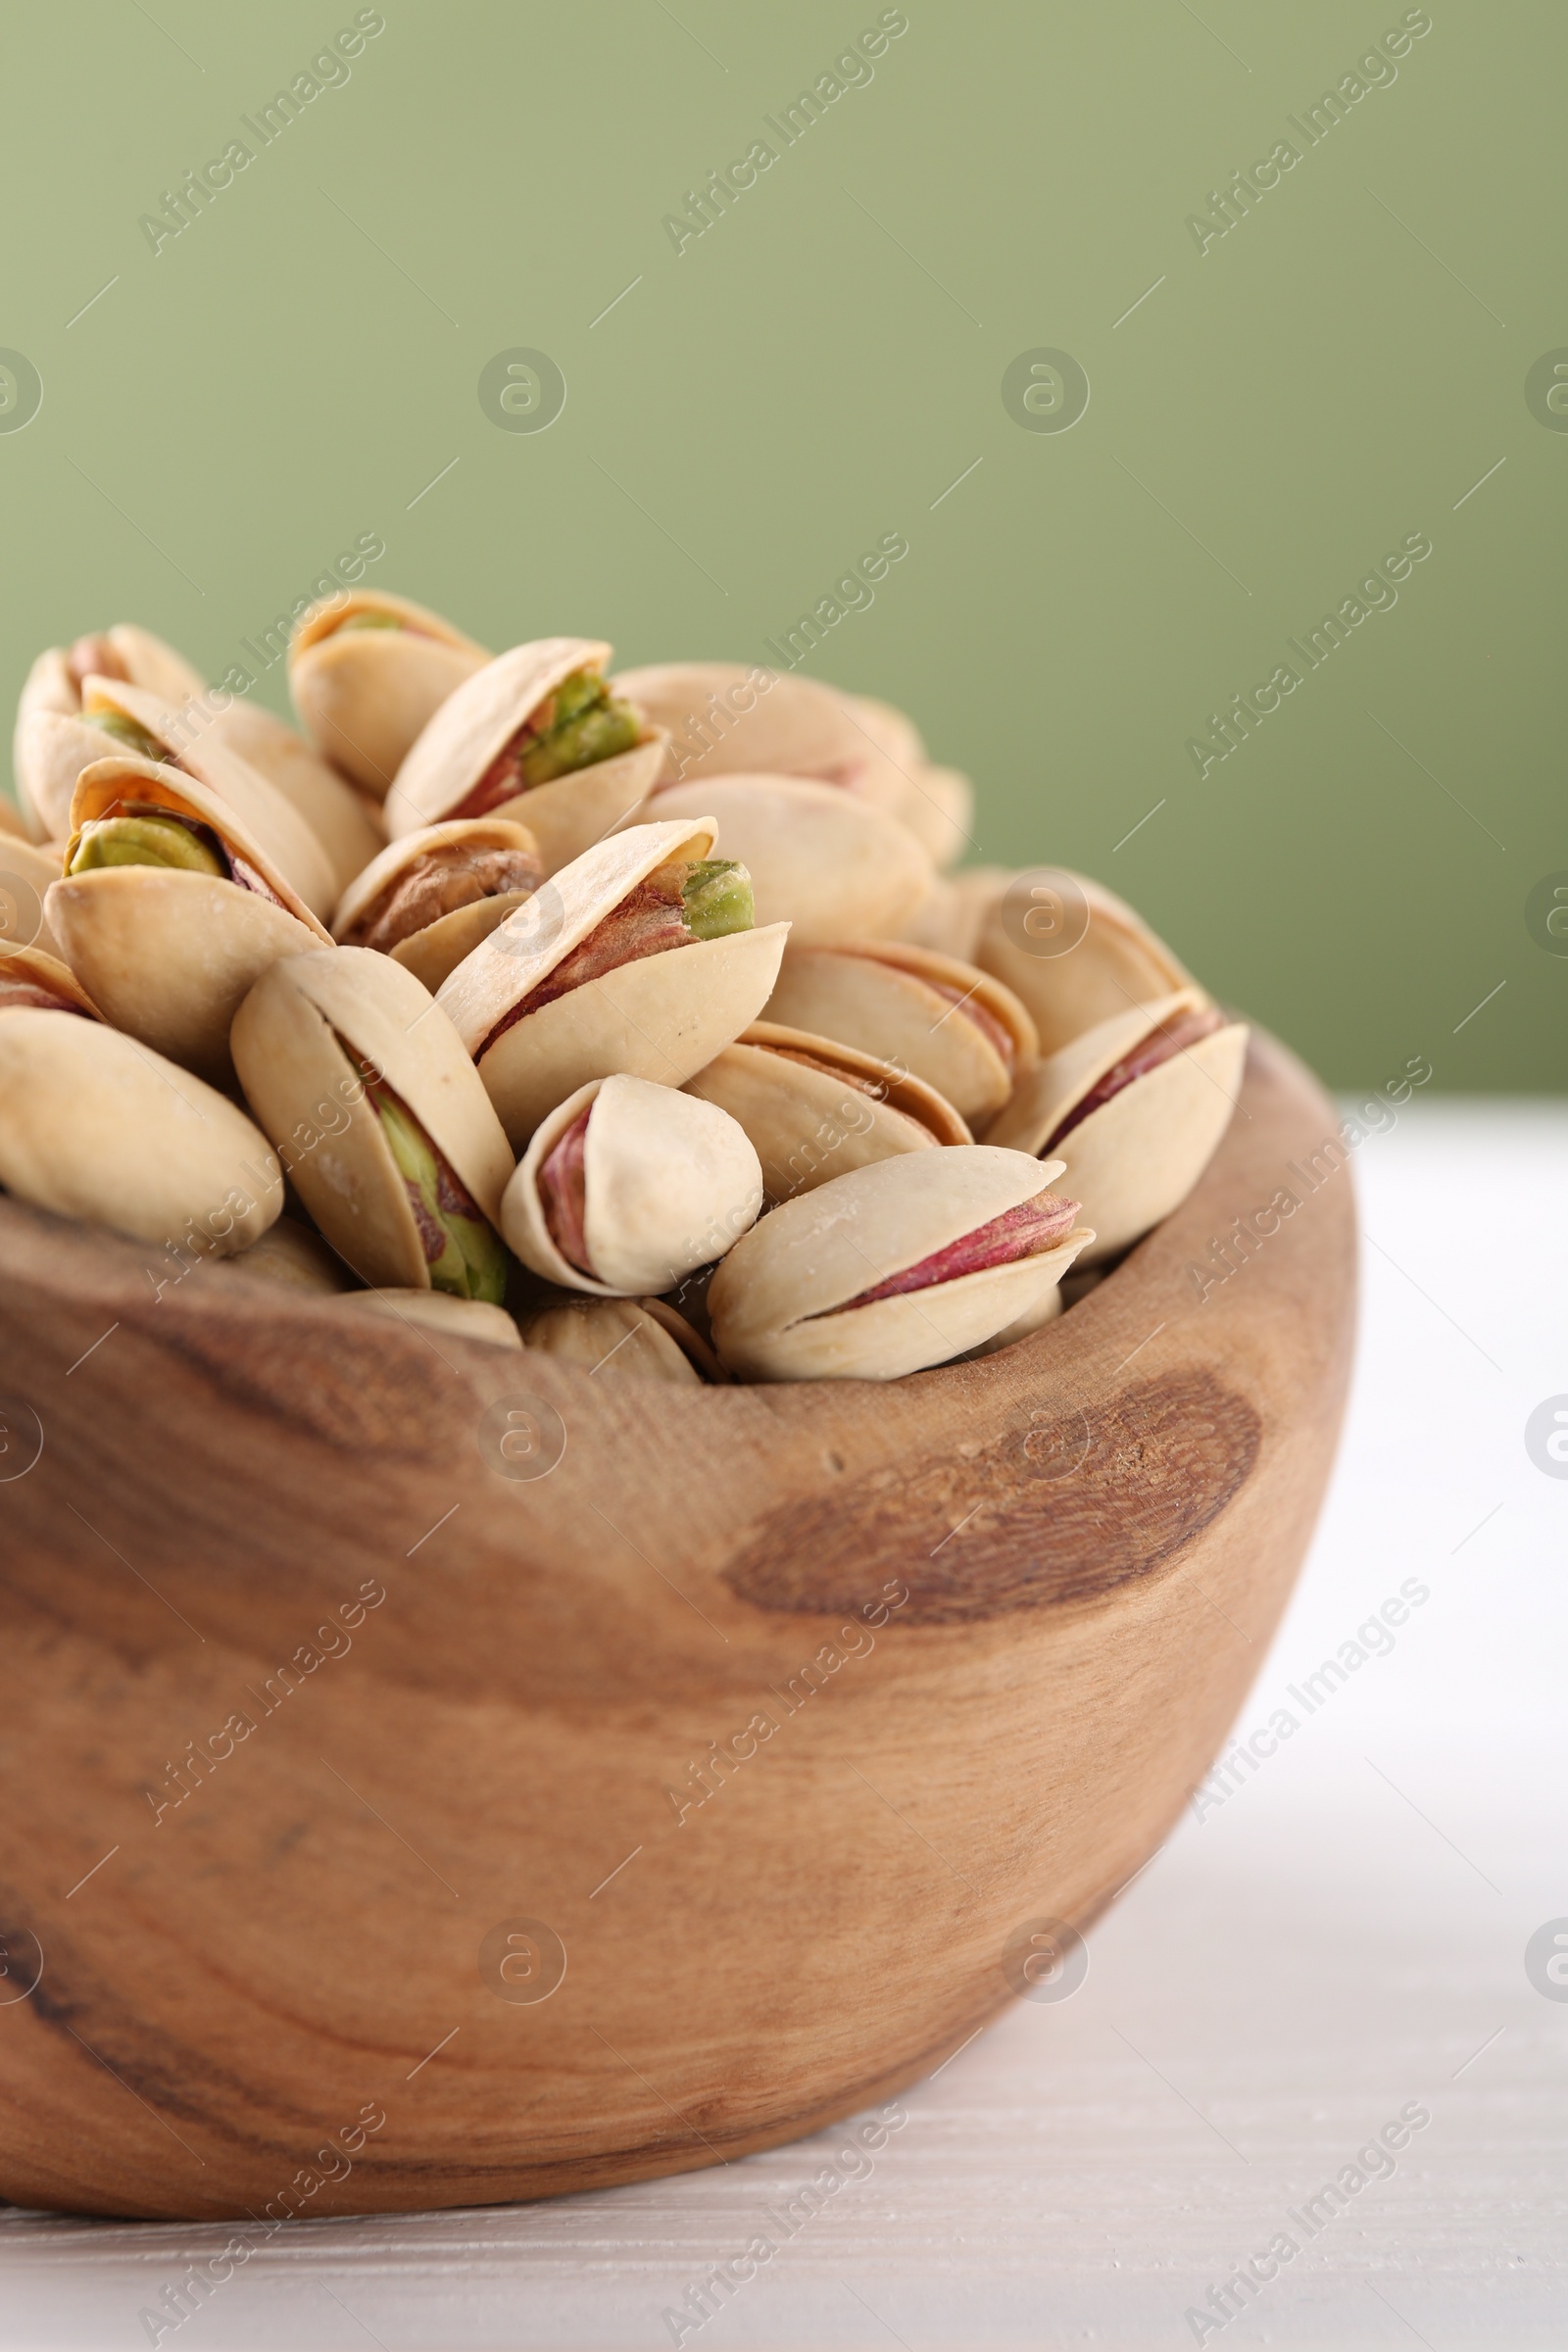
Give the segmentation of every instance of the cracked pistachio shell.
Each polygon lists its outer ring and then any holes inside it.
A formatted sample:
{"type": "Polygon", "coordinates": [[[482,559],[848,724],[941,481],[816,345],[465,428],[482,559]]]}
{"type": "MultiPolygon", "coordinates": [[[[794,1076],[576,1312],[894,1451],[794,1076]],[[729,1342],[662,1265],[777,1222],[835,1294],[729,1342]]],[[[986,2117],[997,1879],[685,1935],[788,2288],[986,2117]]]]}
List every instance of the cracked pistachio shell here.
{"type": "Polygon", "coordinates": [[[48,921],[45,906],[48,890],[61,876],[63,864],[62,844],[52,843],[42,847],[9,834],[0,839],[0,955],[19,946],[34,947],[65,961],[63,949],[48,921]]]}
{"type": "Polygon", "coordinates": [[[789,926],[779,924],[697,942],[624,965],[579,986],[515,1022],[482,1052],[497,1024],[640,883],[667,860],[705,860],[716,846],[716,828],[710,818],[637,825],[612,836],[564,867],[492,932],[446,980],[436,995],[478,1068],[514,1149],[522,1151],[541,1119],[590,1079],[625,1073],[678,1088],[759,1015],[774,983],[789,926]]]}
{"type": "Polygon", "coordinates": [[[21,810],[0,793],[0,840],[19,840],[31,846],[31,838],[21,810]]]}
{"type": "Polygon", "coordinates": [[[1017,1344],[1060,1317],[1066,1305],[1062,1286],[1059,1282],[1040,1299],[1008,1325],[970,1352],[976,1358],[987,1356],[1017,1344]]]}
{"type": "Polygon", "coordinates": [[[84,823],[109,816],[125,801],[169,809],[206,824],[275,891],[281,906],[221,876],[146,866],[106,867],[54,880],[45,899],[45,914],[73,969],[108,1022],[219,1085],[229,1079],[228,1027],[247,990],[271,961],[324,942],[328,936],[228,806],[195,778],[125,753],[82,770],[74,800],[69,859],[84,823]]]}
{"type": "Polygon", "coordinates": [[[291,640],[288,662],[290,691],[306,736],[323,758],[376,801],[384,800],[411,746],[446,698],[491,659],[490,653],[436,613],[406,599],[381,591],[354,589],[321,599],[301,617],[291,640]],[[359,615],[378,613],[393,616],[403,626],[347,628],[359,615]]]}
{"type": "MultiPolygon", "coordinates": [[[[1102,1261],[1140,1238],[1179,1205],[1198,1180],[1225,1132],[1241,1088],[1249,1031],[1245,1023],[1232,1023],[1200,1040],[1122,1088],[1062,1138],[1057,1148],[1067,1168],[1063,1186],[1095,1228],[1096,1242],[1084,1252],[1086,1265],[1102,1261]]],[[[989,1130],[990,1141],[1033,1153],[1043,1151],[1062,1120],[1093,1087],[1163,1022],[1208,1004],[1203,991],[1190,988],[1111,1016],[1026,1072],[1011,1102],[989,1130]]]]}
{"type": "Polygon", "coordinates": [[[253,1121],[218,1091],[100,1021],[64,1018],[55,1011],[20,1009],[0,1018],[0,1185],[20,1200],[69,1217],[106,1226],[154,1246],[188,1243],[194,1225],[220,1256],[241,1250],[261,1237],[281,1207],[282,1186],[267,1181],[270,1147],[253,1121]]]}
{"type": "MultiPolygon", "coordinates": [[[[81,680],[71,657],[93,643],[85,639],[77,648],[49,648],[34,661],[20,697],[14,743],[14,773],[26,830],[38,842],[65,834],[75,775],[63,773],[67,761],[56,759],[49,730],[32,730],[27,723],[38,714],[74,718],[82,709],[81,680]]],[[[151,633],[133,624],[118,623],[101,635],[108,659],[132,683],[176,706],[205,692],[205,680],[179,654],[151,633]]],[[[104,755],[101,736],[96,749],[76,764],[104,755]]]]}
{"type": "Polygon", "coordinates": [[[846,1043],[910,1072],[938,1090],[968,1122],[981,1123],[1001,1108],[1012,1090],[1015,1071],[1038,1054],[1038,1035],[1025,1006],[1003,982],[960,960],[900,943],[864,942],[834,948],[796,947],[791,939],[765,1017],[846,1043]],[[965,1008],[974,1004],[1010,1040],[1010,1059],[965,1008]]]}
{"type": "Polygon", "coordinates": [[[437,1290],[383,1287],[344,1291],[333,1303],[342,1310],[387,1318],[449,1339],[462,1339],[521,1351],[523,1342],[515,1321],[504,1307],[484,1300],[460,1298],[437,1290]]]}
{"type": "Polygon", "coordinates": [[[316,1296],[333,1296],[348,1291],[352,1278],[341,1260],[320,1236],[285,1214],[279,1216],[267,1234],[224,1263],[223,1271],[265,1281],[270,1285],[316,1296]]]}
{"type": "MultiPolygon", "coordinates": [[[[658,1300],[578,1296],[554,1301],[526,1317],[520,1329],[527,1349],[550,1354],[588,1373],[687,1387],[705,1385],[694,1354],[677,1340],[669,1326],[682,1320],[658,1300]]],[[[701,1345],[688,1329],[693,1349],[701,1345]]]]}
{"type": "MultiPolygon", "coordinates": [[[[411,750],[387,798],[387,818],[393,838],[441,820],[464,803],[525,721],[571,676],[586,668],[602,671],[612,648],[605,642],[563,637],[525,643],[498,657],[465,683],[438,711],[411,750]]],[[[641,812],[663,764],[663,738],[645,725],[644,739],[627,751],[519,793],[487,812],[523,822],[534,833],[548,876],[601,840],[633,820],[641,812]]]]}
{"type": "Polygon", "coordinates": [[[851,1300],[1047,1190],[1061,1167],[1012,1152],[972,1145],[931,1155],[897,1156],[851,1172],[772,1211],[727,1254],[711,1280],[708,1299],[716,1349],[727,1369],[748,1380],[892,1379],[950,1359],[982,1344],[1039,1303],[1092,1236],[1080,1227],[1054,1250],[858,1307],[851,1300]]]}
{"type": "Polygon", "coordinates": [[[301,1200],[331,1246],[368,1284],[397,1289],[429,1289],[429,1269],[404,1182],[374,1105],[367,1096],[351,1054],[370,1064],[416,1119],[490,1223],[498,1227],[501,1198],[514,1162],[487,1097],[455,1034],[419,982],[391,958],[364,949],[326,947],[275,963],[249,993],[234,1019],[231,1042],[235,1068],[253,1112],[280,1152],[301,1200]]]}
{"type": "Polygon", "coordinates": [[[148,866],[106,867],[55,880],[45,898],[45,914],[74,971],[109,1022],[216,1084],[230,1078],[228,1027],[246,991],[272,960],[326,941],[326,933],[234,813],[210,788],[177,771],[123,753],[81,771],[66,858],[74,853],[81,824],[112,815],[124,802],[167,808],[205,823],[275,892],[281,905],[219,876],[148,866]]]}
{"type": "Polygon", "coordinates": [[[901,822],[874,804],[836,787],[777,773],[713,777],[662,789],[656,795],[650,812],[660,820],[709,813],[723,837],[724,855],[740,860],[752,874],[758,925],[788,921],[795,945],[828,945],[886,935],[929,891],[933,872],[928,854],[901,822]]]}
{"type": "Polygon", "coordinates": [[[0,1012],[20,1007],[14,996],[8,1003],[8,985],[22,984],[27,987],[44,989],[71,1010],[101,1020],[103,1016],[68,965],[54,955],[35,944],[0,952],[0,1012]]]}
{"type": "Polygon", "coordinates": [[[910,772],[896,812],[923,844],[937,868],[944,869],[956,864],[973,843],[974,792],[969,778],[956,770],[922,764],[910,772]]]}
{"type": "Polygon", "coordinates": [[[928,949],[975,964],[981,930],[993,901],[1012,880],[1012,869],[977,866],[953,875],[937,875],[927,895],[890,936],[903,943],[928,949]]]}
{"type": "Polygon", "coordinates": [[[386,834],[379,805],[345,781],[294,729],[269,710],[237,697],[211,717],[212,738],[243,760],[276,789],[309,827],[326,857],[335,899],[385,845],[386,834]]]}
{"type": "MultiPolygon", "coordinates": [[[[474,819],[451,820],[421,828],[384,846],[375,858],[354,876],[339,900],[332,918],[332,934],[339,944],[357,944],[381,916],[386,902],[414,863],[429,853],[446,849],[502,849],[537,858],[537,846],[529,829],[514,820],[490,816],[474,819]]],[[[450,914],[425,927],[427,931],[438,931],[456,918],[450,914]]],[[[515,901],[532,893],[503,894],[515,901]]],[[[488,927],[476,934],[473,943],[487,934],[488,927]]],[[[472,911],[466,907],[456,910],[460,916],[472,911]]]]}
{"type": "Polygon", "coordinates": [[[718,1105],[740,1124],[760,1157],[767,1199],[776,1202],[810,1190],[851,1169],[898,1154],[973,1142],[967,1125],[949,1102],[925,1083],[834,1040],[764,1020],[751,1025],[686,1084],[684,1092],[718,1105]]]}
{"type": "Polygon", "coordinates": [[[502,1200],[501,1225],[508,1244],[529,1269],[564,1288],[602,1297],[641,1297],[673,1287],[697,1267],[721,1256],[755,1222],[764,1198],[759,1156],[736,1120],[711,1103],[639,1078],[619,1074],[588,1082],[555,1109],[539,1126],[502,1200]],[[584,1239],[592,1275],[563,1256],[549,1230],[539,1189],[540,1168],[568,1128],[584,1110],[592,1110],[584,1141],[584,1239]]]}
{"type": "MultiPolygon", "coordinates": [[[[169,763],[220,796],[316,916],[324,919],[336,898],[327,852],[312,828],[283,793],[215,733],[205,701],[181,710],[140,688],[90,676],[83,687],[83,713],[117,711],[132,719],[169,751],[169,763]]],[[[106,739],[97,728],[78,726],[76,731],[98,746],[88,763],[105,756],[106,739]]]]}
{"type": "Polygon", "coordinates": [[[612,681],[614,691],[636,704],[669,740],[660,786],[716,776],[760,773],[801,777],[864,791],[890,808],[899,798],[903,782],[887,756],[883,731],[866,716],[858,700],[808,679],[754,666],[712,662],[654,664],[621,673],[612,681]]]}
{"type": "Polygon", "coordinates": [[[1028,910],[1008,901],[1006,881],[996,892],[984,915],[972,960],[1006,983],[1027,1006],[1039,1031],[1042,1054],[1050,1055],[1098,1023],[1133,1004],[1150,1003],[1194,982],[1171,952],[1125,902],[1085,876],[1070,874],[1088,909],[1088,926],[1075,945],[1062,954],[1033,953],[1023,938],[1022,917],[1028,910]]]}

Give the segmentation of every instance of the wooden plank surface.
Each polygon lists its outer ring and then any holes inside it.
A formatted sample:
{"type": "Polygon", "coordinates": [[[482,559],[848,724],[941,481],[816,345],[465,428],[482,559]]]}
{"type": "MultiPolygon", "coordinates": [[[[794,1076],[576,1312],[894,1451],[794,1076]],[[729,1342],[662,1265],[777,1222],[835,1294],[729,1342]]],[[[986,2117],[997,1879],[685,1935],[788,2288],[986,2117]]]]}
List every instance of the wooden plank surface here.
{"type": "MultiPolygon", "coordinates": [[[[1567,1907],[1563,1674],[1568,1643],[1568,1483],[1542,1476],[1522,1443],[1528,1413],[1568,1385],[1562,1307],[1568,1293],[1568,1110],[1411,1106],[1355,1154],[1365,1238],[1366,1323],[1346,1453],[1302,1587],[1238,1718],[1244,1735],[1289,1712],[1297,1730],[1192,1808],[1172,1841],[1090,1935],[1088,1979],[1066,2000],[1021,2002],[904,2100],[875,2155],[843,2157],[845,2129],[716,2170],[532,2206],[291,2226],[158,2339],[223,2352],[277,2346],[657,2347],[710,2269],[770,2232],[778,2250],[681,2340],[709,2348],[1178,2345],[1199,2340],[1188,2311],[1284,2232],[1299,2249],[1209,2343],[1312,2347],[1557,2347],[1568,2337],[1563,2224],[1568,2004],[1541,1997],[1524,1970],[1526,1941],[1567,1907]],[[1293,2219],[1410,2107],[1431,2118],[1314,2229],[1293,2219]],[[1407,1583],[1424,1590],[1385,1642],[1365,1628],[1407,1583]],[[841,2183],[791,2230],[799,2189],[831,2165],[841,2183]],[[1516,1241],[1488,1265],[1464,1238],[1481,1220],[1516,1241]],[[1349,1642],[1366,1653],[1341,1684],[1320,1669],[1349,1642]]],[[[0,2344],[6,2352],[148,2343],[167,2292],[229,2242],[227,2228],[74,2222],[8,2211],[0,2221],[0,2344]]],[[[1215,1643],[1242,1639],[1216,1617],[1215,1643]]]]}

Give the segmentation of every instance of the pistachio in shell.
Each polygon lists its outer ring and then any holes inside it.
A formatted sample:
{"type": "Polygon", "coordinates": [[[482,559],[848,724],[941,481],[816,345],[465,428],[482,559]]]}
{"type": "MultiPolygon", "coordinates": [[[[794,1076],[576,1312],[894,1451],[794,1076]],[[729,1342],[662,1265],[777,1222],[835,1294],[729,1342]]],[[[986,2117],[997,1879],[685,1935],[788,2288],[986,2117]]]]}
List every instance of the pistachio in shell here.
{"type": "Polygon", "coordinates": [[[906,783],[891,746],[902,715],[811,680],[759,666],[710,662],[660,663],[619,673],[612,687],[645,711],[650,722],[669,739],[660,786],[719,776],[756,773],[801,777],[860,793],[893,811],[901,801],[906,783]]]}
{"type": "Polygon", "coordinates": [[[333,932],[340,944],[370,947],[403,962],[432,993],[497,924],[526,900],[544,878],[535,841],[528,828],[504,818],[452,820],[408,834],[386,847],[350,884],[334,912],[333,932]]]}
{"type": "Polygon", "coordinates": [[[1041,1054],[1048,1056],[1107,1017],[1194,983],[1170,950],[1126,903],[1094,881],[1063,869],[1038,869],[1043,877],[1032,891],[1027,869],[997,888],[984,913],[972,960],[1004,982],[1026,1005],[1039,1031],[1041,1054]]]}
{"type": "MultiPolygon", "coordinates": [[[[705,1385],[693,1351],[678,1341],[669,1326],[679,1320],[659,1300],[578,1295],[558,1297],[525,1317],[520,1326],[523,1345],[530,1350],[547,1353],[595,1377],[639,1380],[685,1387],[705,1385]]],[[[701,1345],[687,1327],[693,1348],[701,1345]]]]}
{"type": "Polygon", "coordinates": [[[890,936],[903,943],[925,948],[975,965],[983,925],[993,904],[1014,879],[1013,869],[984,865],[935,877],[931,889],[890,936]]]}
{"type": "Polygon", "coordinates": [[[376,802],[384,801],[411,747],[444,701],[491,659],[489,652],[431,611],[387,592],[354,589],[319,600],[298,621],[289,650],[289,685],[305,735],[319,755],[376,802]]]}
{"type": "Polygon", "coordinates": [[[385,845],[385,828],[379,804],[346,781],[298,732],[269,710],[237,696],[212,711],[209,730],[214,740],[243,760],[277,791],[307,824],[326,857],[335,899],[385,845]]]}
{"type": "Polygon", "coordinates": [[[495,1227],[513,1159],[487,1097],[461,1044],[421,984],[394,960],[366,949],[328,948],[292,956],[272,966],[248,994],[234,1020],[231,1041],[235,1069],[253,1111],[278,1151],[300,1198],[330,1246],[368,1283],[380,1288],[439,1289],[500,1304],[506,1289],[507,1261],[495,1227]]]}
{"type": "Polygon", "coordinates": [[[922,843],[938,870],[954,866],[974,844],[974,789],[968,777],[952,768],[922,763],[911,771],[896,812],[922,843]]]}
{"type": "Polygon", "coordinates": [[[457,1296],[439,1289],[382,1287],[343,1292],[335,1302],[342,1310],[387,1318],[424,1335],[437,1334],[446,1339],[459,1339],[519,1350],[523,1344],[516,1322],[502,1304],[486,1299],[457,1296]]]}
{"type": "Polygon", "coordinates": [[[853,1168],[897,1154],[973,1142],[968,1127],[950,1102],[923,1081],[842,1043],[774,1022],[755,1022],[691,1079],[683,1090],[727,1111],[742,1127],[760,1157],[767,1199],[772,1204],[812,1189],[853,1168]]]}
{"type": "Polygon", "coordinates": [[[265,1281],[268,1285],[316,1296],[334,1296],[349,1291],[353,1279],[339,1257],[317,1233],[283,1213],[260,1240],[222,1263],[224,1273],[265,1281]]]}
{"type": "Polygon", "coordinates": [[[24,947],[35,947],[65,961],[62,948],[49,923],[45,909],[48,889],[63,873],[64,844],[39,845],[7,835],[0,843],[0,956],[24,947]]]}
{"type": "Polygon", "coordinates": [[[762,1204],[763,1185],[758,1155],[739,1124],[714,1104],[637,1077],[618,1074],[587,1082],[541,1122],[506,1190],[501,1206],[502,1230],[514,1252],[532,1271],[562,1287],[601,1297],[641,1297],[675,1285],[698,1266],[718,1258],[754,1224],[762,1204]]]}
{"type": "Polygon", "coordinates": [[[128,753],[97,761],[79,777],[64,876],[52,884],[44,901],[46,917],[71,965],[107,1021],[217,1085],[231,1078],[228,1037],[234,1013],[255,980],[273,960],[327,942],[328,935],[224,802],[197,780],[128,753]]]}
{"type": "Polygon", "coordinates": [[[707,1299],[719,1360],[747,1380],[893,1379],[971,1350],[1038,1305],[1093,1236],[1076,1222],[1077,1205],[1047,1191],[1062,1165],[982,1144],[927,1154],[895,1156],[850,1172],[772,1211],[718,1264],[707,1299]]]}
{"type": "Polygon", "coordinates": [[[524,823],[533,834],[548,875],[640,815],[662,768],[664,745],[639,710],[608,685],[602,670],[612,649],[604,642],[562,637],[529,642],[504,653],[464,684],[437,712],[410,752],[387,798],[388,826],[394,838],[445,819],[501,815],[524,823]]]}
{"type": "Polygon", "coordinates": [[[590,1079],[622,1073],[679,1087],[760,1013],[776,977],[788,926],[753,927],[749,876],[733,861],[711,857],[716,831],[710,819],[631,826],[584,853],[500,924],[446,979],[436,997],[476,1063],[514,1150],[522,1151],[542,1118],[590,1079]]]}
{"type": "Polygon", "coordinates": [[[32,946],[0,953],[0,1012],[20,1009],[60,1010],[96,1019],[103,1017],[69,966],[45,950],[32,946]]]}
{"type": "Polygon", "coordinates": [[[948,1100],[965,1120],[980,1126],[1005,1103],[1019,1069],[1038,1055],[1038,1035],[1026,1008],[1005,985],[970,964],[903,944],[872,942],[830,948],[796,947],[792,936],[765,1017],[841,1041],[922,1078],[948,1100]]]}
{"type": "Polygon", "coordinates": [[[789,922],[795,945],[831,945],[887,935],[928,892],[933,877],[929,855],[900,821],[870,802],[832,786],[777,773],[711,777],[660,790],[649,810],[656,821],[707,814],[715,822],[728,854],[741,860],[752,874],[758,923],[789,922]]]}
{"type": "MultiPolygon", "coordinates": [[[[176,651],[135,624],[118,623],[105,631],[82,636],[68,648],[49,648],[34,661],[20,697],[14,746],[14,774],[28,835],[40,842],[66,834],[74,776],[52,754],[50,730],[40,736],[27,723],[38,715],[72,718],[81,713],[84,681],[91,675],[131,683],[175,706],[204,692],[204,679],[176,651]]],[[[104,745],[86,753],[85,760],[103,756],[104,745]]]]}
{"type": "Polygon", "coordinates": [[[147,1243],[225,1256],[254,1245],[278,1214],[284,1192],[268,1142],[249,1117],[216,1090],[103,1022],[24,1005],[0,1017],[0,1186],[20,1200],[64,1216],[105,1226],[147,1243]]]}
{"type": "Polygon", "coordinates": [[[1241,1088],[1248,1038],[1247,1025],[1231,1021],[1195,987],[1112,1015],[1027,1072],[1007,1106],[988,1130],[989,1140],[1012,1150],[1062,1156],[1070,1185],[1097,1236],[1084,1261],[1092,1266],[1127,1248],[1169,1214],[1187,1197],[1222,1138],[1241,1088]]]}

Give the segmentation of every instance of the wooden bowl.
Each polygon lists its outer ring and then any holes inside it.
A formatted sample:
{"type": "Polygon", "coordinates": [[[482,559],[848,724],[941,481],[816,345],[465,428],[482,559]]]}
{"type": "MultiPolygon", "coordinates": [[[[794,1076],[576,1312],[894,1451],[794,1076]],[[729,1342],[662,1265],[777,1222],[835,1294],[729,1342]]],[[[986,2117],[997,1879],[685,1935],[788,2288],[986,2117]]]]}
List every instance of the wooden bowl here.
{"type": "Polygon", "coordinates": [[[368,2212],[520,2199],[680,2171],[808,2133],[928,2073],[1010,1998],[1036,1922],[1089,1923],[1150,1855],[1209,1765],[1266,1648],[1319,1508],[1343,1402],[1354,1316],[1350,1182],[1308,1164],[1337,1120],[1311,1078],[1265,1039],[1223,1146],[1186,1205],[1064,1319],[1010,1351],[898,1383],[689,1391],[613,1381],[238,1282],[88,1230],[0,1202],[0,1517],[9,1800],[0,1812],[0,2195],[26,2205],[161,2218],[368,2212]],[[1211,1249],[1249,1224],[1227,1281],[1211,1249]]]}

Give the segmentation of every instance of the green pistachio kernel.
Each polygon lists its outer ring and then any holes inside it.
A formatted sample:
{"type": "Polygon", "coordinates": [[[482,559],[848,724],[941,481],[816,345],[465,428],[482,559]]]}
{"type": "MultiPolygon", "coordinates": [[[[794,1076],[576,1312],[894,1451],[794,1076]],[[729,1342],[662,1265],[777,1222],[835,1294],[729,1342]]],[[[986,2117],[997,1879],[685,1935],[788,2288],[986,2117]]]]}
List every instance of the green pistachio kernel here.
{"type": "Polygon", "coordinates": [[[117,710],[110,709],[83,714],[83,723],[98,729],[140,756],[155,760],[163,760],[166,756],[164,746],[134,719],[117,710]]]}
{"type": "Polygon", "coordinates": [[[354,630],[376,629],[401,629],[404,625],[401,615],[375,611],[362,611],[346,619],[340,626],[340,632],[354,630]]]}
{"type": "Polygon", "coordinates": [[[508,1265],[506,1249],[485,1218],[464,1214],[453,1201],[453,1183],[436,1151],[407,1107],[382,1088],[371,1095],[393,1158],[410,1191],[419,1230],[443,1238],[445,1246],[428,1263],[431,1287],[463,1298],[502,1304],[507,1285],[508,1265]]]}
{"type": "Polygon", "coordinates": [[[225,868],[220,856],[195,832],[175,819],[122,815],[85,823],[66,872],[74,875],[111,866],[142,865],[196,872],[225,878],[225,868]]]}
{"type": "Polygon", "coordinates": [[[584,670],[574,674],[556,690],[554,719],[549,731],[527,743],[519,760],[519,774],[525,787],[531,788],[610,759],[635,746],[641,734],[640,719],[629,705],[611,696],[606,681],[596,671],[584,670]]]}
{"type": "Polygon", "coordinates": [[[686,866],[680,885],[684,918],[688,928],[696,939],[712,939],[753,928],[755,918],[752,879],[748,869],[738,861],[713,859],[693,862],[686,866]]]}

